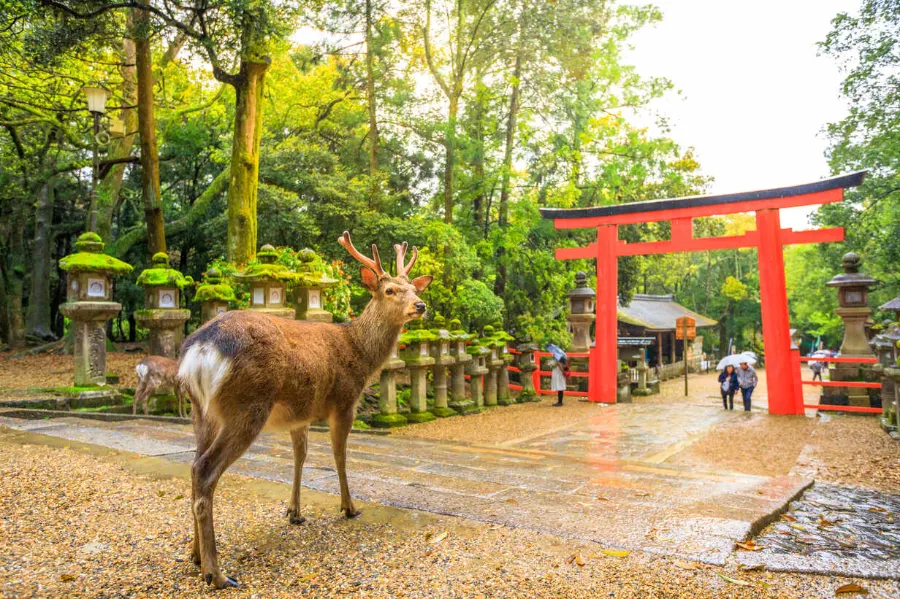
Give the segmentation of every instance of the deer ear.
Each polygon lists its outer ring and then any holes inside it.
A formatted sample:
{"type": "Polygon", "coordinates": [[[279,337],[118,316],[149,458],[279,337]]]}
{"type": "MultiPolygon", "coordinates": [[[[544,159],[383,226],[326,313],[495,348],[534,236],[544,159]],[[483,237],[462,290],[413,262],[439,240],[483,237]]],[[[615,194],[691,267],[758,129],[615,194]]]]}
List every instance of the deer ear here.
{"type": "Polygon", "coordinates": [[[433,276],[429,275],[425,275],[416,278],[411,281],[411,284],[415,287],[418,292],[424,291],[430,284],[433,280],[433,276]]]}
{"type": "Polygon", "coordinates": [[[361,281],[364,287],[371,292],[376,293],[378,286],[378,277],[372,270],[364,266],[360,268],[361,281]]]}

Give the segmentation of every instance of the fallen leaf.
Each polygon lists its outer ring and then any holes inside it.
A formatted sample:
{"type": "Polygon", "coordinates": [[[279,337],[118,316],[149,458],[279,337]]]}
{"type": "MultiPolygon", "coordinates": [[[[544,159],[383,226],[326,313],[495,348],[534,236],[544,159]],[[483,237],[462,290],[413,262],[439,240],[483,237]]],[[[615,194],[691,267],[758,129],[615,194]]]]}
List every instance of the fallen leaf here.
{"type": "Polygon", "coordinates": [[[622,550],[604,549],[600,551],[607,556],[616,557],[626,557],[632,552],[628,550],[622,550]]]}
{"type": "Polygon", "coordinates": [[[822,527],[833,526],[837,524],[840,520],[839,519],[831,520],[826,519],[823,515],[820,514],[817,522],[818,526],[822,527]]]}
{"type": "Polygon", "coordinates": [[[427,541],[432,544],[436,544],[444,540],[448,535],[448,531],[443,531],[432,535],[427,541]]]}
{"type": "Polygon", "coordinates": [[[510,498],[505,500],[505,503],[512,504],[518,504],[518,501],[514,499],[510,498]]]}
{"type": "Polygon", "coordinates": [[[700,564],[693,562],[685,562],[680,560],[675,562],[677,566],[683,569],[690,570],[698,570],[702,568],[700,564]]]}
{"type": "Polygon", "coordinates": [[[165,495],[165,491],[161,490],[158,490],[158,497],[163,497],[165,495]]]}
{"type": "Polygon", "coordinates": [[[755,543],[757,542],[750,540],[746,542],[735,542],[736,546],[749,551],[759,551],[763,547],[755,543]]]}
{"type": "Polygon", "coordinates": [[[783,514],[782,513],[781,518],[789,522],[796,522],[797,520],[796,518],[788,514],[783,514]]]}
{"type": "Polygon", "coordinates": [[[730,583],[739,585],[744,586],[751,586],[750,583],[742,580],[731,578],[718,572],[718,576],[724,580],[730,583]]]}
{"type": "Polygon", "coordinates": [[[753,571],[760,571],[764,569],[764,566],[761,564],[750,565],[740,564],[739,569],[746,572],[753,571]]]}
{"type": "Polygon", "coordinates": [[[888,511],[884,508],[878,506],[874,506],[869,508],[868,511],[873,512],[880,513],[884,513],[888,511]]]}
{"type": "Polygon", "coordinates": [[[183,494],[179,494],[173,499],[176,501],[183,499],[184,499],[184,495],[183,494]]]}
{"type": "Polygon", "coordinates": [[[803,526],[799,524],[790,524],[790,527],[794,529],[802,532],[806,532],[807,529],[803,526]]]}
{"type": "Polygon", "coordinates": [[[584,560],[580,552],[579,552],[575,554],[575,560],[574,558],[575,564],[582,568],[585,564],[584,560]]]}
{"type": "Polygon", "coordinates": [[[605,497],[599,496],[597,497],[597,501],[609,501],[609,499],[605,497]]]}
{"type": "Polygon", "coordinates": [[[69,574],[61,574],[59,578],[60,582],[68,582],[72,581],[76,579],[76,576],[69,574]]]}
{"type": "Polygon", "coordinates": [[[835,590],[835,594],[856,593],[864,594],[868,594],[868,590],[854,583],[849,583],[842,586],[835,590]]]}
{"type": "Polygon", "coordinates": [[[642,492],[635,493],[635,496],[638,497],[646,497],[650,496],[650,493],[643,492],[642,492]]]}

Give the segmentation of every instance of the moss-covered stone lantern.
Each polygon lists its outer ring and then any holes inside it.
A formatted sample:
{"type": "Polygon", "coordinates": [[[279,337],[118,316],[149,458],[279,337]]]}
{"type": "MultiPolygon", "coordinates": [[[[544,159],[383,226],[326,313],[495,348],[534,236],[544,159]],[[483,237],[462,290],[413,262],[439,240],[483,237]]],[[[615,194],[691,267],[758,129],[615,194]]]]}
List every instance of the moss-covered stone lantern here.
{"type": "Polygon", "coordinates": [[[511,396],[508,366],[515,360],[509,349],[509,344],[515,338],[497,326],[493,337],[496,341],[498,345],[498,358],[504,363],[500,367],[497,374],[497,401],[499,405],[510,405],[516,403],[516,399],[511,396]]]}
{"type": "Polygon", "coordinates": [[[591,347],[590,328],[594,321],[595,299],[596,295],[595,291],[587,286],[587,277],[585,273],[580,271],[575,274],[576,287],[567,293],[569,312],[566,318],[573,335],[573,339],[571,347],[571,352],[589,352],[591,347]]]}
{"type": "Polygon", "coordinates": [[[299,276],[294,286],[295,296],[295,319],[321,322],[332,322],[333,318],[331,313],[324,309],[324,302],[323,297],[324,290],[336,285],[338,281],[329,277],[323,272],[315,271],[313,265],[317,255],[309,248],[300,251],[299,257],[300,261],[299,276]]]}
{"type": "Polygon", "coordinates": [[[505,363],[500,357],[500,348],[503,343],[495,337],[495,328],[491,325],[486,325],[483,330],[483,334],[479,342],[489,350],[486,358],[485,365],[488,369],[488,371],[484,378],[484,387],[483,391],[484,399],[484,406],[491,407],[498,405],[498,379],[500,368],[505,367],[505,363]]]}
{"type": "Polygon", "coordinates": [[[399,340],[394,345],[390,356],[384,364],[380,375],[379,394],[379,413],[372,418],[371,425],[377,428],[393,428],[407,425],[408,421],[406,417],[398,412],[396,385],[396,377],[399,371],[406,367],[406,362],[399,357],[399,340]]]}
{"type": "Polygon", "coordinates": [[[63,257],[59,262],[59,268],[67,273],[67,301],[60,306],[61,313],[71,320],[74,345],[75,367],[75,386],[106,385],[106,321],[121,311],[122,305],[113,301],[112,276],[130,273],[134,269],[131,265],[103,253],[104,244],[98,234],[89,232],[81,235],[75,243],[76,253],[63,257]]]}
{"type": "Polygon", "coordinates": [[[201,323],[204,323],[229,310],[229,302],[236,302],[234,291],[228,283],[224,282],[220,270],[211,267],[204,275],[204,282],[198,287],[193,300],[201,304],[201,323]]]}
{"type": "Polygon", "coordinates": [[[433,321],[433,327],[430,331],[434,337],[430,343],[430,353],[435,361],[433,369],[433,383],[434,405],[432,412],[439,417],[446,417],[456,415],[456,411],[448,407],[448,367],[456,363],[456,359],[450,355],[451,334],[445,327],[446,322],[443,316],[437,315],[433,321]]]}
{"type": "Polygon", "coordinates": [[[484,391],[485,383],[484,379],[489,372],[487,362],[490,356],[491,352],[490,348],[480,343],[478,339],[473,338],[471,343],[467,346],[466,351],[472,359],[466,366],[466,372],[470,377],[470,393],[474,406],[475,411],[483,409],[485,405],[485,396],[484,391]]]}
{"type": "Polygon", "coordinates": [[[530,337],[526,336],[524,340],[516,348],[518,355],[517,365],[520,371],[520,378],[522,389],[518,397],[518,402],[523,402],[540,401],[540,397],[535,389],[533,373],[538,369],[536,354],[539,350],[539,347],[531,341],[530,337]]]}
{"type": "Polygon", "coordinates": [[[296,311],[287,306],[287,283],[295,281],[299,278],[298,274],[290,270],[287,266],[275,263],[278,254],[273,246],[267,244],[262,246],[257,255],[258,264],[248,265],[243,272],[234,275],[235,279],[249,284],[250,290],[250,302],[249,309],[273,315],[279,317],[293,319],[296,311]]]}
{"type": "Polygon", "coordinates": [[[450,341],[449,346],[450,354],[454,361],[450,366],[451,378],[448,406],[459,414],[467,414],[478,411],[473,401],[467,398],[466,393],[465,371],[466,365],[474,359],[466,351],[466,343],[471,336],[461,326],[460,319],[451,319],[449,326],[450,341]]]}
{"type": "Polygon", "coordinates": [[[137,324],[149,330],[150,354],[175,359],[183,337],[184,324],[190,317],[190,310],[180,308],[182,290],[194,281],[169,266],[169,258],[163,251],[152,256],[152,266],[141,273],[136,282],[145,289],[144,309],[134,312],[137,324]]]}
{"type": "Polygon", "coordinates": [[[409,329],[400,336],[400,344],[404,346],[401,355],[410,373],[410,412],[407,416],[408,422],[426,422],[435,419],[435,415],[428,411],[427,404],[427,369],[434,365],[435,359],[430,356],[430,344],[434,336],[430,331],[421,328],[421,321],[415,320],[409,323],[409,329]]]}

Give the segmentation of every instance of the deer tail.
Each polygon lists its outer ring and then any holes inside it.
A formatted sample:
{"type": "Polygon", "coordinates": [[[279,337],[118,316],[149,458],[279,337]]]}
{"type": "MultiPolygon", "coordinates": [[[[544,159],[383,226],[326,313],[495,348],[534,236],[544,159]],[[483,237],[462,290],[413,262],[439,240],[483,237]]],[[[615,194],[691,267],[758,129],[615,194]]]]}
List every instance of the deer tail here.
{"type": "Polygon", "coordinates": [[[202,415],[208,414],[210,404],[220,389],[231,369],[231,360],[220,352],[213,343],[201,342],[189,346],[181,359],[178,372],[179,383],[191,398],[193,407],[200,410],[202,415]]]}

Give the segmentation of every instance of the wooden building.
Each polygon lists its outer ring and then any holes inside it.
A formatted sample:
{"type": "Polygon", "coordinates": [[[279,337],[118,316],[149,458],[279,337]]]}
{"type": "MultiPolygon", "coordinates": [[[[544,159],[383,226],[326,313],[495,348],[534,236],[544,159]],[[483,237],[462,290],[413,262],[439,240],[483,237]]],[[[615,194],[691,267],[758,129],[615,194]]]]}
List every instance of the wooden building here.
{"type": "Polygon", "coordinates": [[[695,319],[699,337],[701,333],[700,329],[716,326],[716,321],[693,311],[675,302],[672,295],[659,295],[635,294],[630,304],[626,307],[619,305],[617,316],[618,338],[640,338],[649,337],[655,339],[647,348],[647,365],[652,366],[674,363],[683,359],[684,349],[684,342],[675,338],[675,319],[684,316],[689,316],[695,319]]]}

